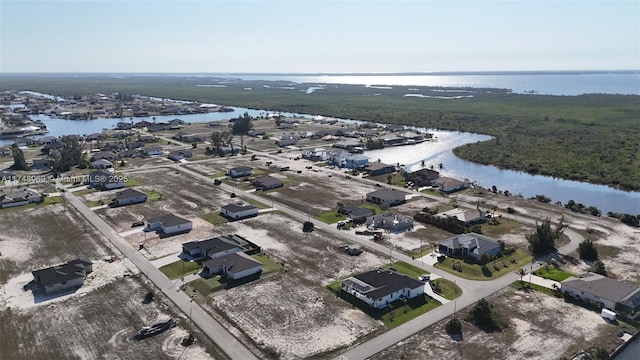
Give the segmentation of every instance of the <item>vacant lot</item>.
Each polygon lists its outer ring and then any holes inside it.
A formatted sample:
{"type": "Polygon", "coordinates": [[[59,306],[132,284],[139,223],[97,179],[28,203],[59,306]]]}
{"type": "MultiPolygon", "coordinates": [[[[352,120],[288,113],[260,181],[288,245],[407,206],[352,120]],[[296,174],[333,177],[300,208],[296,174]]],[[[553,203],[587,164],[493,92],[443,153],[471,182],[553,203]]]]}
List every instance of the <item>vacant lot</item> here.
{"type": "Polygon", "coordinates": [[[325,286],[339,278],[381,265],[385,262],[384,258],[368,252],[356,257],[349,256],[339,249],[341,240],[319,232],[314,232],[306,235],[302,233],[302,224],[276,213],[272,213],[227,225],[235,232],[260,245],[271,257],[284,265],[282,273],[235,288],[214,292],[204,304],[215,316],[219,316],[233,332],[237,333],[275,358],[295,359],[329,351],[349,344],[377,329],[382,328],[382,324],[330,293],[325,286]]]}
{"type": "MultiPolygon", "coordinates": [[[[488,299],[508,322],[508,327],[501,332],[487,333],[477,328],[471,323],[463,320],[463,340],[457,343],[448,336],[444,328],[447,320],[438,323],[374,356],[373,359],[465,359],[469,360],[502,359],[556,359],[577,353],[592,346],[603,346],[611,350],[623,342],[616,335],[623,330],[632,330],[626,325],[615,325],[607,323],[596,313],[568,303],[562,299],[535,292],[527,294],[509,287],[495,294],[488,299]]],[[[458,312],[459,318],[464,318],[468,309],[458,312]]]]}

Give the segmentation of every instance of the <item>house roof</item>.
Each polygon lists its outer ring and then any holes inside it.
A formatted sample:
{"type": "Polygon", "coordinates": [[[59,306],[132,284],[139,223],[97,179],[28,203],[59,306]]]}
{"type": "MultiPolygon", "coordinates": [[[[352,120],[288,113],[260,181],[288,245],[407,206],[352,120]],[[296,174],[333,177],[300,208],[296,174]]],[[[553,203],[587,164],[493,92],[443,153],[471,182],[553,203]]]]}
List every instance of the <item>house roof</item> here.
{"type": "Polygon", "coordinates": [[[358,218],[369,216],[375,214],[371,209],[354,206],[345,206],[344,208],[347,212],[349,216],[349,217],[357,219],[358,218]]]}
{"type": "Polygon", "coordinates": [[[263,176],[256,179],[255,180],[256,183],[262,186],[268,187],[272,185],[276,185],[283,184],[283,182],[275,178],[268,176],[263,176]]]}
{"type": "Polygon", "coordinates": [[[5,195],[0,196],[0,203],[5,204],[17,202],[25,201],[32,198],[42,196],[36,191],[31,189],[25,188],[25,189],[8,193],[5,195]]]}
{"type": "Polygon", "coordinates": [[[439,213],[434,216],[441,217],[454,217],[463,222],[466,223],[472,222],[479,219],[483,218],[484,216],[480,210],[468,210],[460,208],[456,208],[440,213],[439,213]]]}
{"type": "Polygon", "coordinates": [[[245,239],[240,236],[234,234],[232,235],[226,235],[220,236],[205,240],[188,242],[183,244],[183,248],[190,250],[201,249],[202,253],[211,250],[216,250],[213,252],[218,252],[236,248],[239,247],[244,247],[249,242],[245,239]]]}
{"type": "Polygon", "coordinates": [[[411,172],[407,175],[410,177],[417,176],[422,176],[429,177],[438,178],[440,174],[439,172],[434,170],[424,168],[419,170],[411,172]]]}
{"type": "Polygon", "coordinates": [[[434,180],[434,183],[439,184],[440,184],[445,187],[459,186],[460,185],[464,184],[464,182],[460,180],[448,177],[441,177],[439,178],[434,180]]]}
{"type": "Polygon", "coordinates": [[[163,226],[167,227],[171,227],[179,225],[191,223],[191,221],[180,217],[170,213],[163,216],[156,218],[151,219],[146,221],[150,224],[153,223],[161,222],[163,226]]]}
{"type": "Polygon", "coordinates": [[[45,286],[59,283],[86,276],[87,267],[93,263],[88,259],[75,259],[61,265],[57,265],[49,268],[38,270],[31,272],[35,279],[40,279],[39,283],[45,286]]]}
{"type": "Polygon", "coordinates": [[[393,168],[395,171],[395,166],[393,165],[386,164],[379,161],[375,161],[377,162],[370,162],[364,167],[369,171],[374,171],[383,169],[388,168],[393,168]]]}
{"type": "Polygon", "coordinates": [[[405,199],[406,198],[406,194],[402,191],[397,190],[393,189],[381,189],[368,193],[367,192],[367,196],[370,196],[379,198],[385,200],[391,200],[401,198],[401,199],[405,199]]]}
{"type": "Polygon", "coordinates": [[[92,162],[91,161],[91,165],[95,166],[96,165],[109,165],[113,166],[113,162],[112,164],[110,161],[103,159],[99,159],[92,162]]]}
{"type": "Polygon", "coordinates": [[[480,255],[486,252],[501,246],[497,241],[488,237],[475,233],[468,233],[466,234],[461,234],[445,240],[439,242],[439,245],[445,246],[454,249],[458,247],[466,248],[470,250],[477,249],[480,255]]]}
{"type": "Polygon", "coordinates": [[[595,295],[601,298],[609,300],[617,303],[626,298],[634,292],[639,291],[638,287],[597,274],[593,273],[583,273],[574,278],[570,278],[562,281],[562,284],[583,292],[595,295]]]}
{"type": "Polygon", "coordinates": [[[249,210],[253,209],[257,209],[258,208],[252,205],[244,205],[244,206],[236,204],[229,204],[224,206],[221,208],[230,212],[235,213],[249,210]]]}
{"type": "Polygon", "coordinates": [[[236,172],[244,172],[251,171],[252,169],[251,167],[245,166],[237,166],[239,167],[235,167],[228,170],[231,172],[231,171],[236,172]]]}
{"type": "Polygon", "coordinates": [[[213,268],[219,266],[226,266],[229,273],[235,273],[246,270],[254,268],[258,266],[263,266],[260,262],[243,253],[234,253],[227,256],[216,258],[203,262],[204,267],[213,268]]]}
{"type": "Polygon", "coordinates": [[[424,283],[406,275],[400,274],[391,270],[381,270],[377,269],[357,275],[352,277],[374,288],[364,293],[374,300],[380,299],[387,295],[406,288],[411,289],[415,289],[424,286],[424,283]]]}
{"type": "Polygon", "coordinates": [[[125,190],[118,192],[117,192],[115,197],[117,200],[121,200],[125,199],[134,198],[141,196],[145,196],[147,195],[143,192],[133,189],[125,189],[125,190]]]}

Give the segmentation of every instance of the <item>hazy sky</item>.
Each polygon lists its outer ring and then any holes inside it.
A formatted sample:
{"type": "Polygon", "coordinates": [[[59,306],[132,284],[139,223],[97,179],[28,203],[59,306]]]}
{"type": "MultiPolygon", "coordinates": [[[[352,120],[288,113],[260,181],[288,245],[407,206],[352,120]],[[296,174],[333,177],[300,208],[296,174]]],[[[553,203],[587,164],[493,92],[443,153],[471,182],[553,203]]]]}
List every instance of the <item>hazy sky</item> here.
{"type": "Polygon", "coordinates": [[[406,1],[294,1],[60,1],[0,0],[0,72],[397,72],[422,71],[640,69],[640,1],[406,1]]]}

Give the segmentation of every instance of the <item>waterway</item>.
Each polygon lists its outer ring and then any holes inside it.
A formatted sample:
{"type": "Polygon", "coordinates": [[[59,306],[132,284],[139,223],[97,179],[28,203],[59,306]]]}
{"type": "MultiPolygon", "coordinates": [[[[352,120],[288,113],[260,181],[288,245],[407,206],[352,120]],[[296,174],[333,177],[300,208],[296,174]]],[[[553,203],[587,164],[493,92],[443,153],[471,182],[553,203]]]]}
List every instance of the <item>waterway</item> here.
{"type": "MultiPolygon", "coordinates": [[[[605,215],[608,211],[636,214],[640,213],[640,192],[627,192],[600,185],[578,182],[502,169],[496,167],[477,164],[460,159],[452,153],[452,149],[464,144],[489,140],[490,136],[477,134],[436,130],[428,129],[435,136],[434,140],[413,145],[388,148],[364,152],[373,161],[379,160],[390,164],[403,163],[410,171],[419,169],[424,161],[426,167],[433,165],[435,170],[441,171],[442,175],[463,179],[467,178],[481,186],[489,188],[495,185],[500,190],[506,190],[515,195],[519,194],[527,198],[540,194],[550,197],[553,202],[560,201],[564,203],[571,199],[586,206],[597,206],[605,215]],[[443,164],[443,170],[439,169],[439,164],[443,164]]],[[[47,136],[59,136],[73,134],[86,135],[113,128],[121,119],[71,120],[54,119],[46,115],[32,115],[33,120],[42,120],[51,132],[47,136]]],[[[207,122],[234,118],[246,112],[255,117],[268,114],[268,111],[243,108],[234,108],[234,112],[185,115],[154,116],[157,122],[169,121],[178,118],[188,122],[207,122]]],[[[154,117],[137,117],[123,120],[137,122],[142,120],[153,121],[154,117]]],[[[0,147],[12,144],[13,140],[0,140],[0,147]]],[[[311,117],[311,115],[280,113],[285,116],[294,116],[311,117]]],[[[344,120],[350,122],[358,122],[353,120],[344,120]]]]}

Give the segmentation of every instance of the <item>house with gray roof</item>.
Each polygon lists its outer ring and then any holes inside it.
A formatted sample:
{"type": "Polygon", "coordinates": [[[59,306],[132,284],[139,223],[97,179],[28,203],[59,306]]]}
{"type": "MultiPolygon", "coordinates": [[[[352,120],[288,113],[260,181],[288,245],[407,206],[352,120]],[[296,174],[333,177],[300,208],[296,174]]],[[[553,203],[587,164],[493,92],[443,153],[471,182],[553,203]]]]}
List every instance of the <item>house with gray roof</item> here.
{"type": "Polygon", "coordinates": [[[43,196],[35,190],[24,188],[24,189],[16,191],[11,192],[6,194],[0,195],[0,208],[7,208],[19,206],[26,205],[34,203],[39,203],[43,201],[43,196]]]}
{"type": "Polygon", "coordinates": [[[212,259],[203,262],[204,272],[210,275],[221,273],[231,279],[236,280],[262,272],[262,263],[243,253],[238,252],[227,256],[212,259]]]}
{"type": "Polygon", "coordinates": [[[413,228],[413,219],[409,217],[390,212],[386,212],[381,214],[373,215],[367,217],[366,220],[367,227],[371,229],[382,229],[393,232],[399,233],[413,228]]]}
{"type": "Polygon", "coordinates": [[[256,216],[260,210],[258,208],[252,205],[244,204],[229,204],[221,207],[221,214],[226,217],[233,220],[237,220],[247,218],[252,216],[256,216]]]}
{"type": "Polygon", "coordinates": [[[588,272],[567,279],[561,282],[561,291],[576,298],[593,301],[600,304],[609,310],[633,313],[640,309],[640,288],[624,282],[619,281],[594,273],[588,272]]]}
{"type": "Polygon", "coordinates": [[[406,200],[406,194],[405,192],[393,189],[380,189],[366,194],[366,200],[375,204],[382,205],[392,206],[404,203],[406,200]]]}
{"type": "Polygon", "coordinates": [[[238,235],[232,234],[234,235],[224,235],[200,241],[193,241],[185,243],[182,246],[184,254],[194,257],[202,257],[217,258],[226,256],[233,253],[245,251],[245,247],[248,243],[246,239],[238,235]]]}
{"type": "Polygon", "coordinates": [[[385,308],[391,303],[402,298],[410,299],[424,294],[424,283],[406,275],[398,273],[392,270],[387,270],[378,269],[356,275],[346,279],[341,282],[341,290],[346,292],[363,301],[372,307],[380,309],[385,308]]]}
{"type": "Polygon", "coordinates": [[[364,222],[368,216],[376,215],[374,211],[368,208],[359,207],[355,206],[339,206],[339,212],[343,213],[349,218],[356,222],[364,222]]]}
{"type": "Polygon", "coordinates": [[[119,206],[123,206],[138,203],[143,203],[147,201],[148,197],[146,193],[133,189],[126,189],[116,193],[114,198],[111,204],[114,207],[119,206]]]}
{"type": "Polygon", "coordinates": [[[88,179],[89,185],[94,188],[104,190],[108,190],[120,188],[124,188],[126,184],[123,176],[116,175],[105,171],[98,170],[90,173],[88,179]]]}
{"type": "Polygon", "coordinates": [[[454,257],[471,258],[476,261],[480,261],[482,255],[485,254],[488,256],[497,255],[502,249],[502,244],[495,240],[485,236],[475,233],[468,233],[466,234],[460,234],[448,239],[439,242],[439,252],[446,255],[454,257]]]}
{"type": "Polygon", "coordinates": [[[98,169],[111,169],[114,167],[112,162],[109,161],[104,159],[98,159],[98,160],[91,162],[91,167],[98,169]]]}
{"type": "Polygon", "coordinates": [[[170,235],[187,232],[192,229],[192,223],[191,221],[170,213],[160,217],[147,220],[147,227],[143,230],[147,231],[157,231],[165,235],[170,235]]]}
{"type": "Polygon", "coordinates": [[[263,190],[267,190],[281,187],[285,186],[283,182],[273,177],[267,176],[261,176],[263,177],[256,178],[253,183],[253,184],[256,189],[263,190]]]}
{"type": "Polygon", "coordinates": [[[247,166],[240,166],[229,169],[227,173],[230,177],[234,178],[246,176],[250,176],[252,173],[252,168],[247,166]]]}
{"type": "Polygon", "coordinates": [[[64,264],[58,265],[44,269],[38,270],[32,272],[35,284],[42,286],[47,294],[61,291],[76,287],[79,287],[83,285],[85,277],[92,272],[92,262],[88,259],[75,259],[64,264]]]}

